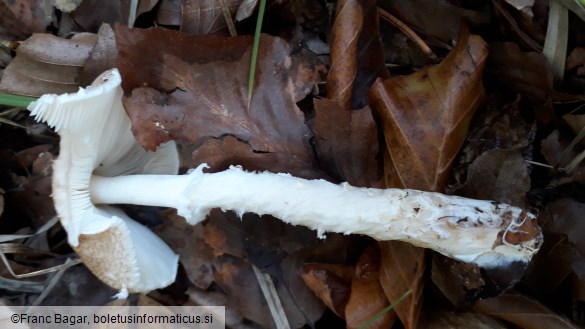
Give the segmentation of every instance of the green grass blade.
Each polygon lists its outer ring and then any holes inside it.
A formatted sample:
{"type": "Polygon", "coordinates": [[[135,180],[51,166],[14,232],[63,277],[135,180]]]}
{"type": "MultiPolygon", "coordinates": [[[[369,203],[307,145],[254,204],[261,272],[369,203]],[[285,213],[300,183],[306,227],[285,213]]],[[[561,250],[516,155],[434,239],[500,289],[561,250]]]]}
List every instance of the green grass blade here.
{"type": "Polygon", "coordinates": [[[393,309],[398,305],[408,296],[412,293],[411,289],[406,292],[399,298],[393,303],[379,312],[367,321],[359,326],[358,328],[361,329],[365,329],[369,327],[371,325],[379,318],[388,312],[393,309]]]}
{"type": "Polygon", "coordinates": [[[17,95],[5,94],[0,93],[0,105],[26,108],[31,102],[36,100],[38,98],[17,95]]]}
{"type": "Polygon", "coordinates": [[[258,51],[260,40],[261,29],[265,10],[266,4],[266,0],[260,0],[259,10],[254,37],[254,39],[251,58],[250,71],[248,83],[248,109],[250,108],[253,92],[255,77],[256,65],[257,61],[258,51]]]}

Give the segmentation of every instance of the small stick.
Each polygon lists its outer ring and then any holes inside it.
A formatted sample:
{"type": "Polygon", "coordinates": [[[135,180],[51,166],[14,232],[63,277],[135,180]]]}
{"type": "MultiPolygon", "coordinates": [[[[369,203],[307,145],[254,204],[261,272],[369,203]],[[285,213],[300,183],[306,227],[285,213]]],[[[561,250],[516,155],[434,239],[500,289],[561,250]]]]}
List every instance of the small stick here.
{"type": "Polygon", "coordinates": [[[430,48],[417,34],[417,33],[397,18],[382,8],[378,7],[378,13],[382,18],[386,20],[397,28],[403,33],[411,40],[425,53],[427,57],[433,61],[438,61],[438,58],[430,48]]]}

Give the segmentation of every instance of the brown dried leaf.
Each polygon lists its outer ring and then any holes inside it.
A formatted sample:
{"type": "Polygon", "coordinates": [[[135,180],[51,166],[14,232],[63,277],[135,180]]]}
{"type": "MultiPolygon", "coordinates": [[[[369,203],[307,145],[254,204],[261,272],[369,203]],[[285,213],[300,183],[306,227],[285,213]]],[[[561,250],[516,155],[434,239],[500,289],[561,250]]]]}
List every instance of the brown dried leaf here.
{"type": "Polygon", "coordinates": [[[89,56],[84,65],[81,77],[81,85],[86,86],[92,83],[95,78],[103,72],[112,68],[116,67],[117,52],[114,32],[110,25],[106,24],[102,24],[98,32],[97,41],[91,51],[89,56]]]}
{"type": "MultiPolygon", "coordinates": [[[[546,212],[550,219],[546,224],[545,228],[552,232],[562,233],[567,236],[568,240],[574,245],[579,253],[583,256],[585,256],[585,239],[582,238],[585,234],[585,223],[582,219],[585,212],[585,204],[566,198],[568,199],[562,199],[552,202],[547,208],[546,212]]],[[[576,273],[581,277],[585,279],[585,273],[576,273]]]]}
{"type": "MultiPolygon", "coordinates": [[[[334,259],[339,255],[345,255],[339,249],[340,242],[330,238],[317,245],[313,245],[316,240],[314,233],[306,228],[288,225],[277,219],[267,216],[260,217],[253,214],[247,214],[241,219],[232,212],[224,213],[218,210],[213,210],[205,226],[204,235],[205,242],[211,247],[216,258],[215,267],[225,259],[233,256],[239,259],[244,259],[253,264],[272,276],[277,290],[291,327],[302,327],[305,323],[312,324],[320,318],[325,308],[308,288],[303,283],[299,276],[299,271],[308,256],[314,257],[321,251],[325,250],[328,259],[334,259]]],[[[246,263],[237,263],[241,266],[247,267],[246,263]]],[[[346,244],[341,244],[342,249],[346,244]]],[[[245,298],[244,295],[237,298],[245,298]]]]}
{"type": "Polygon", "coordinates": [[[578,269],[578,263],[584,260],[583,255],[581,255],[574,245],[568,241],[566,235],[562,234],[557,234],[545,231],[545,237],[544,242],[539,251],[533,258],[524,278],[530,287],[542,294],[551,294],[574,272],[572,263],[576,263],[578,269]]]}
{"type": "MultiPolygon", "coordinates": [[[[127,25],[130,11],[131,0],[84,0],[80,5],[71,15],[77,23],[85,29],[85,31],[93,32],[97,32],[101,25],[105,23],[108,24],[113,25],[117,23],[127,25]]],[[[138,5],[136,16],[137,17],[144,11],[149,11],[148,5],[138,5]]],[[[148,1],[139,1],[142,3],[149,4],[148,1]]]]}
{"type": "MultiPolygon", "coordinates": [[[[581,149],[577,147],[565,153],[571,141],[572,140],[560,135],[559,131],[555,130],[541,142],[541,152],[548,164],[561,168],[566,166],[579,155],[581,149]]],[[[563,193],[561,189],[563,184],[567,184],[575,182],[579,183],[585,181],[585,163],[581,162],[572,172],[556,177],[555,183],[558,187],[556,193],[563,193]]],[[[572,193],[571,197],[577,197],[579,193],[572,193]]]]}
{"type": "MultiPolygon", "coordinates": [[[[432,280],[448,299],[457,307],[466,307],[470,304],[481,298],[487,298],[495,296],[517,284],[525,273],[526,265],[521,263],[513,263],[506,266],[480,269],[477,265],[458,262],[439,254],[433,256],[432,267],[432,280]]],[[[523,234],[534,236],[536,227],[533,226],[520,229],[523,234]]]]}
{"type": "MultiPolygon", "coordinates": [[[[182,18],[181,31],[193,35],[205,35],[209,34],[222,35],[229,35],[226,22],[221,7],[220,1],[214,0],[186,0],[182,7],[182,18]]],[[[234,16],[242,0],[227,0],[226,2],[232,17],[234,16]]]]}
{"type": "Polygon", "coordinates": [[[272,154],[274,158],[271,167],[265,169],[299,173],[312,167],[314,162],[309,142],[310,133],[304,122],[304,116],[295,103],[308,94],[318,80],[318,67],[311,54],[301,51],[291,55],[293,49],[281,39],[267,36],[262,37],[259,52],[260,61],[256,71],[256,84],[250,109],[247,109],[247,95],[246,88],[250,55],[251,37],[226,38],[207,36],[186,36],[174,31],[163,31],[159,29],[131,30],[117,26],[116,32],[118,48],[120,52],[118,66],[124,78],[126,90],[132,94],[124,99],[124,104],[133,122],[133,131],[139,142],[148,149],[153,149],[159,144],[173,138],[193,144],[203,142],[208,139],[231,135],[250,145],[252,152],[272,154]],[[150,88],[132,88],[144,84],[164,90],[175,90],[169,94],[150,88]],[[198,47],[189,53],[182,52],[194,45],[198,47]],[[161,42],[160,47],[150,47],[151,42],[161,42]],[[164,54],[158,48],[167,49],[172,53],[164,54]]]}
{"type": "Polygon", "coordinates": [[[235,311],[248,319],[267,327],[272,327],[273,325],[269,310],[258,286],[256,278],[250,265],[246,262],[242,260],[229,257],[222,257],[217,260],[216,271],[215,277],[217,282],[227,294],[228,298],[225,304],[226,308],[235,311]]]}
{"type": "Polygon", "coordinates": [[[481,300],[475,304],[474,309],[479,312],[508,321],[520,327],[528,329],[543,329],[570,328],[577,329],[578,327],[565,318],[549,309],[535,300],[526,296],[515,294],[503,294],[494,298],[481,300]]]}
{"type": "Polygon", "coordinates": [[[480,272],[480,268],[471,264],[467,264],[459,262],[441,255],[433,255],[431,275],[431,279],[454,306],[458,308],[467,306],[478,299],[480,291],[485,286],[485,281],[480,272]]]}
{"type": "MultiPolygon", "coordinates": [[[[264,297],[257,283],[257,279],[251,267],[247,262],[229,257],[225,256],[217,259],[216,274],[217,282],[228,295],[227,303],[225,303],[226,309],[237,312],[242,316],[255,322],[266,328],[270,328],[275,327],[264,297]]],[[[291,328],[297,328],[302,327],[308,322],[312,326],[314,319],[308,319],[295,303],[286,287],[281,282],[275,282],[277,293],[291,328]]]]}
{"type": "Polygon", "coordinates": [[[482,74],[487,56],[487,46],[480,37],[463,33],[457,45],[438,66],[423,69],[406,77],[396,77],[383,81],[377,80],[371,91],[372,105],[382,118],[386,143],[385,156],[385,168],[386,182],[389,187],[406,187],[416,189],[442,191],[447,183],[453,161],[465,139],[471,118],[480,104],[484,94],[482,83],[482,74]]]}
{"type": "Polygon", "coordinates": [[[461,151],[456,164],[454,164],[453,173],[455,184],[448,186],[448,194],[455,194],[454,191],[461,187],[467,179],[469,166],[481,155],[488,150],[497,149],[509,149],[518,150],[525,154],[531,153],[536,131],[536,127],[535,123],[526,122],[518,108],[518,104],[522,98],[518,94],[515,100],[506,104],[501,104],[501,96],[496,95],[490,97],[485,109],[477,113],[472,122],[472,128],[468,134],[467,141],[461,151]]]}
{"type": "Polygon", "coordinates": [[[316,115],[314,121],[315,143],[320,165],[332,177],[339,181],[346,181],[355,186],[372,187],[381,186],[381,166],[378,158],[379,154],[377,128],[369,107],[360,110],[348,111],[341,108],[337,102],[324,99],[314,100],[316,115]]]}
{"type": "Polygon", "coordinates": [[[245,246],[244,248],[245,233],[239,223],[233,221],[233,214],[224,213],[217,209],[215,209],[210,213],[208,223],[204,227],[204,232],[203,237],[205,241],[213,250],[214,256],[219,256],[227,254],[241,258],[246,258],[245,246]]]}
{"type": "MultiPolygon", "coordinates": [[[[192,161],[188,166],[195,167],[203,163],[207,163],[215,171],[221,171],[226,169],[233,164],[238,164],[247,169],[253,171],[261,171],[267,168],[272,168],[277,171],[282,171],[286,168],[279,170],[275,166],[275,162],[281,161],[278,156],[270,153],[254,152],[249,144],[231,135],[227,135],[216,139],[212,138],[207,140],[199,147],[194,150],[191,156],[192,161]]],[[[312,177],[314,173],[301,171],[297,173],[301,176],[308,177],[312,177]]]]}
{"type": "MultiPolygon", "coordinates": [[[[541,52],[545,37],[544,33],[534,21],[533,17],[528,17],[526,14],[516,15],[516,11],[511,6],[507,6],[503,0],[494,0],[492,2],[496,15],[502,17],[503,26],[510,31],[510,33],[514,40],[524,48],[530,49],[534,51],[541,52]]],[[[523,1],[518,1],[521,7],[523,1]]],[[[533,6],[531,6],[530,11],[532,12],[533,6]]],[[[533,0],[531,4],[535,4],[533,0]]]]}
{"type": "Polygon", "coordinates": [[[15,154],[17,165],[22,168],[26,168],[27,169],[32,168],[33,164],[38,157],[46,152],[50,151],[52,147],[50,144],[42,144],[40,145],[34,146],[20,151],[15,154]]]}
{"type": "Polygon", "coordinates": [[[409,290],[413,291],[394,309],[406,329],[418,328],[422,307],[422,294],[424,286],[424,274],[426,265],[425,256],[425,250],[421,248],[417,248],[407,243],[395,241],[387,241],[383,242],[379,242],[381,252],[380,265],[380,282],[387,297],[390,302],[395,302],[409,290]]]}
{"type": "Polygon", "coordinates": [[[558,130],[555,130],[542,140],[541,145],[541,153],[544,157],[547,163],[553,166],[557,166],[562,167],[566,165],[573,158],[578,155],[574,150],[563,156],[562,156],[564,151],[568,145],[568,142],[561,140],[560,134],[558,130]]]}
{"type": "Polygon", "coordinates": [[[286,162],[286,154],[282,154],[255,152],[248,143],[239,140],[235,137],[227,135],[218,139],[212,138],[207,140],[199,147],[194,150],[191,155],[191,159],[185,167],[195,167],[206,162],[212,168],[209,172],[217,172],[225,170],[230,166],[236,164],[251,171],[261,171],[269,169],[275,172],[293,172],[296,176],[308,178],[322,178],[321,174],[309,165],[305,167],[294,167],[289,163],[286,162]]]}
{"type": "Polygon", "coordinates": [[[566,70],[570,70],[577,69],[577,76],[585,76],[585,47],[576,47],[570,54],[567,59],[566,64],[566,70]]]}
{"type": "Polygon", "coordinates": [[[489,62],[490,68],[494,68],[493,73],[501,83],[507,86],[531,100],[537,107],[537,113],[542,121],[547,121],[552,119],[552,110],[551,95],[553,92],[553,77],[548,66],[546,59],[542,53],[521,51],[517,44],[513,43],[502,43],[496,42],[490,44],[490,49],[489,62]]]}
{"type": "Polygon", "coordinates": [[[369,0],[344,0],[338,2],[335,20],[332,28],[330,58],[331,64],[327,81],[327,94],[329,99],[335,101],[344,109],[364,107],[367,103],[367,93],[372,83],[379,77],[387,78],[388,74],[385,68],[382,47],[379,37],[376,2],[369,0]]]}
{"type": "Polygon", "coordinates": [[[51,219],[56,215],[51,196],[51,177],[40,175],[32,175],[27,177],[21,176],[14,176],[14,184],[20,188],[16,191],[10,193],[10,197],[7,201],[12,205],[18,208],[30,217],[34,227],[39,228],[51,219]]]}
{"type": "MultiPolygon", "coordinates": [[[[316,322],[322,317],[326,309],[324,304],[307,285],[301,276],[303,269],[302,265],[306,262],[306,259],[303,260],[302,251],[301,252],[293,254],[283,260],[281,264],[282,273],[282,279],[283,287],[290,293],[292,300],[294,300],[295,305],[299,306],[299,310],[302,314],[308,323],[314,324],[316,322]]],[[[281,281],[278,277],[276,281],[281,281]]]]}
{"type": "Polygon", "coordinates": [[[467,181],[456,194],[471,198],[485,200],[494,200],[505,203],[520,206],[525,205],[525,194],[530,188],[530,179],[528,169],[520,151],[516,150],[493,149],[485,152],[476,159],[469,167],[467,181]]]}
{"type": "MultiPolygon", "coordinates": [[[[434,191],[443,191],[447,182],[452,162],[464,141],[471,118],[483,97],[483,89],[481,79],[487,53],[487,48],[482,39],[463,31],[457,45],[438,66],[421,70],[409,76],[392,78],[383,82],[379,80],[374,83],[371,92],[372,105],[378,112],[383,120],[386,143],[385,156],[385,168],[386,186],[391,187],[402,187],[434,191]]],[[[410,288],[414,292],[397,307],[396,311],[403,324],[408,328],[417,328],[421,312],[422,302],[423,277],[425,266],[425,250],[403,243],[397,242],[382,242],[380,246],[382,253],[381,283],[389,300],[394,302],[410,288]]]]}
{"type": "Polygon", "coordinates": [[[14,0],[8,1],[2,0],[0,3],[0,35],[2,39],[13,40],[23,39],[29,36],[33,33],[44,33],[52,18],[53,10],[49,0],[14,0]]]}
{"type": "MultiPolygon", "coordinates": [[[[358,261],[353,279],[351,283],[351,293],[345,309],[347,328],[358,328],[385,308],[390,305],[384,291],[381,286],[380,275],[380,250],[376,244],[372,244],[363,253],[358,261]]],[[[395,313],[390,311],[385,313],[370,325],[368,328],[390,328],[394,322],[396,317],[395,313]]]]}
{"type": "Polygon", "coordinates": [[[161,0],[159,7],[157,11],[156,21],[159,25],[163,25],[180,26],[182,23],[182,13],[181,15],[182,8],[182,4],[185,0],[161,0]]]}
{"type": "Polygon", "coordinates": [[[167,210],[159,215],[164,218],[163,223],[152,230],[162,239],[179,255],[188,277],[193,284],[199,288],[206,289],[214,282],[213,265],[216,256],[213,254],[212,249],[204,240],[206,236],[205,228],[201,225],[194,226],[187,224],[183,218],[177,215],[175,211],[167,210]]]}
{"type": "Polygon", "coordinates": [[[0,83],[0,90],[8,93],[31,96],[38,96],[48,93],[58,94],[77,91],[80,81],[81,70],[96,40],[95,38],[84,38],[79,41],[72,39],[65,39],[47,34],[34,34],[18,48],[16,57],[5,70],[0,83]]]}
{"type": "Polygon", "coordinates": [[[305,283],[322,302],[338,316],[345,319],[346,306],[351,293],[351,281],[354,270],[354,266],[345,265],[329,264],[309,263],[302,267],[301,275],[305,283]]]}

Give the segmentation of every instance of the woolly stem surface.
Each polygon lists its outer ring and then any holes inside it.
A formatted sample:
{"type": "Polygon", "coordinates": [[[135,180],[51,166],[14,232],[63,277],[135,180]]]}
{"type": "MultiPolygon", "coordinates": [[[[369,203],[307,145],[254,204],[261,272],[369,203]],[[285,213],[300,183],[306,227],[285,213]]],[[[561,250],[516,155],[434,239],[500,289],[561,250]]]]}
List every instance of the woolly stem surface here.
{"type": "Polygon", "coordinates": [[[129,204],[172,207],[192,225],[202,221],[213,208],[232,210],[241,215],[249,211],[260,215],[269,214],[293,225],[302,225],[316,230],[321,237],[326,232],[367,235],[378,240],[402,240],[421,247],[429,248],[455,259],[488,268],[504,266],[517,261],[527,263],[540,246],[542,237],[534,216],[510,205],[489,201],[476,200],[436,193],[404,189],[378,189],[353,187],[346,184],[337,185],[323,180],[307,180],[284,174],[246,172],[236,167],[217,173],[203,173],[204,164],[186,175],[133,175],[114,177],[93,176],[90,185],[90,195],[95,204],[129,204]]]}

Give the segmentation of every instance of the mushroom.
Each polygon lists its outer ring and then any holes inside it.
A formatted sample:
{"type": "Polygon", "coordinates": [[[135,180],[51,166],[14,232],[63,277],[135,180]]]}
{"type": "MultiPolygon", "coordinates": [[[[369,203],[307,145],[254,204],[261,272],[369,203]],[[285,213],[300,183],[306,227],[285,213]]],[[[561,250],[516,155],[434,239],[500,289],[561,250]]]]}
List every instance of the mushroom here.
{"type": "Polygon", "coordinates": [[[130,291],[147,291],[168,285],[176,273],[177,257],[147,229],[134,222],[118,210],[104,205],[113,204],[129,204],[172,207],[190,223],[194,225],[205,219],[211,209],[233,210],[241,216],[247,212],[272,215],[292,225],[303,225],[316,230],[321,237],[326,232],[367,235],[378,240],[399,240],[437,251],[449,257],[485,268],[503,267],[517,261],[526,265],[542,244],[542,235],[534,215],[514,206],[492,201],[476,200],[436,193],[405,189],[378,189],[353,187],[346,183],[338,185],[324,180],[306,180],[283,173],[247,172],[236,166],[217,173],[204,173],[204,164],[184,175],[176,175],[177,155],[174,143],[162,144],[154,154],[144,151],[130,134],[130,122],[123,109],[119,73],[114,69],[101,75],[92,86],[73,95],[45,95],[28,107],[36,118],[54,127],[61,136],[61,153],[55,164],[53,186],[56,207],[71,244],[94,273],[105,282],[115,288],[130,291]],[[125,269],[131,274],[121,274],[117,268],[125,269]]]}
{"type": "MultiPolygon", "coordinates": [[[[109,176],[140,174],[145,176],[161,174],[177,175],[179,165],[179,156],[174,142],[161,145],[156,152],[148,152],[138,145],[131,132],[131,123],[122,106],[121,77],[115,69],[104,73],[95,80],[92,85],[73,94],[45,95],[29,105],[32,114],[38,120],[47,122],[60,136],[60,153],[53,165],[52,196],[61,223],[68,235],[68,241],[91,271],[105,283],[121,291],[122,298],[126,291],[148,291],[171,284],[175,278],[178,265],[178,256],[159,238],[150,230],[132,220],[121,210],[109,206],[93,204],[90,195],[90,180],[92,175],[109,176]]],[[[136,189],[132,194],[140,194],[136,189]]]]}

